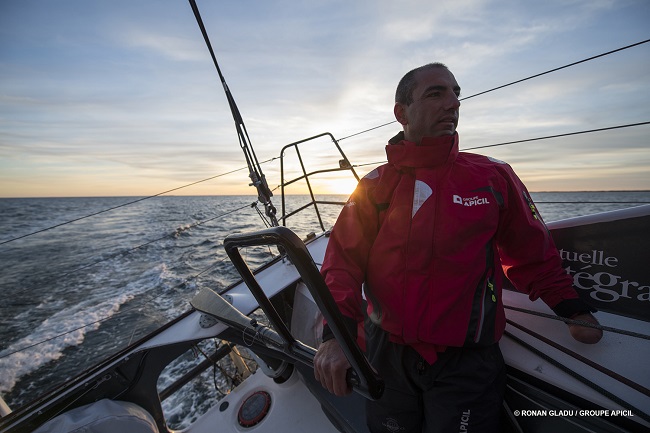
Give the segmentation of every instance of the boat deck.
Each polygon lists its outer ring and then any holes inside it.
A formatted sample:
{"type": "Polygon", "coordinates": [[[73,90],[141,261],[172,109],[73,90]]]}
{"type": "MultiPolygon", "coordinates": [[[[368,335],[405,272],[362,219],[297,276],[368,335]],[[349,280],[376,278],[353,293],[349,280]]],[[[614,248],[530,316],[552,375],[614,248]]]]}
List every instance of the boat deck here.
{"type": "Polygon", "coordinates": [[[259,370],[223,399],[209,411],[192,424],[189,428],[183,431],[189,433],[220,432],[299,432],[322,433],[336,433],[337,429],[332,424],[321,409],[320,404],[304,385],[301,381],[297,370],[285,383],[277,384],[259,370]],[[238,420],[239,414],[246,399],[260,391],[266,392],[270,398],[270,404],[267,414],[257,424],[250,427],[243,427],[238,420]]]}

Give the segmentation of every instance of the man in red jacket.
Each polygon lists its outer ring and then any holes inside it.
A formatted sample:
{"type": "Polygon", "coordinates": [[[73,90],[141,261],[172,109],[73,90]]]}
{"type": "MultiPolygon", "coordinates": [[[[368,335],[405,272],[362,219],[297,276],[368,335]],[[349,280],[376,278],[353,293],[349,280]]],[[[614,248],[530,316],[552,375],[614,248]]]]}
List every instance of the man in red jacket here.
{"type": "MultiPolygon", "coordinates": [[[[458,152],[459,84],[444,64],[433,63],[408,72],[398,84],[394,114],[404,129],[385,146],[389,162],[366,175],[348,201],[333,228],[321,272],[352,333],[364,319],[362,289],[366,295],[368,319],[366,326],[368,358],[387,384],[383,398],[367,405],[367,422],[371,432],[448,432],[453,431],[498,432],[505,381],[505,367],[498,343],[506,325],[501,293],[504,273],[515,286],[533,299],[542,298],[559,316],[596,323],[589,307],[578,298],[569,276],[562,269],[560,256],[526,189],[509,165],[493,158],[458,152]]],[[[351,392],[344,378],[350,365],[326,325],[322,342],[314,361],[316,378],[331,392],[341,396],[351,392]]],[[[596,343],[603,336],[600,330],[570,324],[570,332],[579,342],[596,343]]]]}

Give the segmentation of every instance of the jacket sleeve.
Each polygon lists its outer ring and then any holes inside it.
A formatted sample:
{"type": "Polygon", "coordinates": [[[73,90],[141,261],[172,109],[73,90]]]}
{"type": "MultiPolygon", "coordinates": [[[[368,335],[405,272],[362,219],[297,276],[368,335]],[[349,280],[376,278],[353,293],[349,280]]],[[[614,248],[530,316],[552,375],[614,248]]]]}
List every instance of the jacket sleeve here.
{"type": "Polygon", "coordinates": [[[497,242],[504,273],[517,289],[528,294],[531,300],[541,299],[557,314],[563,317],[570,317],[583,312],[594,311],[581,300],[572,285],[572,278],[563,270],[561,259],[551,236],[527,190],[521,181],[506,163],[499,167],[507,183],[507,204],[502,213],[497,236],[497,242]]]}
{"type": "Polygon", "coordinates": [[[369,253],[377,233],[378,225],[378,212],[369,196],[374,182],[364,177],[342,210],[332,230],[321,271],[327,285],[343,316],[347,319],[351,331],[356,335],[356,323],[363,321],[363,310],[362,287],[365,277],[369,253]]]}

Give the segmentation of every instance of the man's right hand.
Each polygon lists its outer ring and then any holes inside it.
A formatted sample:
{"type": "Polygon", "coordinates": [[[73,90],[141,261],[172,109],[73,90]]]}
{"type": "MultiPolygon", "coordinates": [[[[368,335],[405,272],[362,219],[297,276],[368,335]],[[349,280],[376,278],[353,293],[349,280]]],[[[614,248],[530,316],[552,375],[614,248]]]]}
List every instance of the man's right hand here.
{"type": "Polygon", "coordinates": [[[346,379],[347,371],[351,366],[344,354],[344,353],[336,339],[330,339],[320,345],[314,359],[314,372],[316,380],[320,382],[328,391],[337,396],[344,396],[352,393],[352,388],[347,384],[346,379]]]}

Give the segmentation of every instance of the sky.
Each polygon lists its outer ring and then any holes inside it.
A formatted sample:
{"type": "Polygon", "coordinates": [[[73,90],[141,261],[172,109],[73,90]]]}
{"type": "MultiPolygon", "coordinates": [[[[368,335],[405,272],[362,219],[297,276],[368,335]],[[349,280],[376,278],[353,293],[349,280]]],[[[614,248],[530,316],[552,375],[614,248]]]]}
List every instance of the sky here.
{"type": "MultiPolygon", "coordinates": [[[[234,124],[219,78],[187,0],[0,0],[0,197],[147,196],[171,190],[178,195],[253,194],[234,124]]],[[[650,38],[650,3],[646,0],[425,0],[387,1],[196,0],[219,64],[244,120],[257,157],[272,189],[280,183],[280,150],[286,144],[328,131],[334,135],[361,175],[385,159],[384,145],[401,128],[393,122],[394,87],[407,70],[436,60],[445,63],[455,75],[464,97],[650,38]],[[389,123],[368,133],[354,134],[389,123]]],[[[461,102],[459,129],[461,150],[505,142],[650,121],[650,47],[648,43],[461,102]]],[[[650,124],[604,132],[472,150],[509,162],[531,191],[602,190],[650,190],[650,124]]],[[[329,139],[319,139],[301,152],[305,160],[319,168],[334,149],[329,139]]],[[[349,194],[354,186],[352,180],[329,175],[315,183],[316,192],[349,194]]],[[[296,157],[290,148],[284,162],[289,171],[296,169],[296,157]]],[[[287,193],[302,193],[305,189],[297,182],[287,193]]]]}

